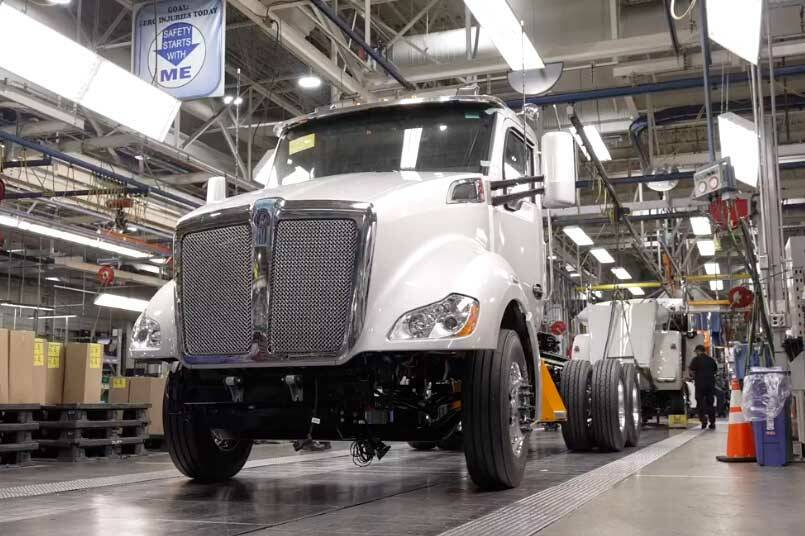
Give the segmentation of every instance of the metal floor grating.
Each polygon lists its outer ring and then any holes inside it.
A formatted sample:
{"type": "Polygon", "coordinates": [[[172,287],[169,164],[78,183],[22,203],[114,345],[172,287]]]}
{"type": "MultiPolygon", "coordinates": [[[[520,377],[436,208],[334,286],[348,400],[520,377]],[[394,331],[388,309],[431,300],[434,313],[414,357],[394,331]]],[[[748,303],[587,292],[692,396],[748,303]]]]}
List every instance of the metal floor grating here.
{"type": "Polygon", "coordinates": [[[701,433],[700,430],[683,432],[601,467],[520,500],[489,514],[444,532],[439,536],[529,536],[534,534],[585,504],[643,468],[683,445],[701,433]]]}

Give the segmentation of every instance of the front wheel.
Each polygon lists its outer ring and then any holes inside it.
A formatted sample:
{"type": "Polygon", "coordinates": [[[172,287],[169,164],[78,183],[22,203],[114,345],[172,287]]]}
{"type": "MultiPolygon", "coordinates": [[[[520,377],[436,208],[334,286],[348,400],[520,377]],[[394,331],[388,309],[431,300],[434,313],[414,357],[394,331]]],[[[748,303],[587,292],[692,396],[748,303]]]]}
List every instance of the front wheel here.
{"type": "Polygon", "coordinates": [[[175,466],[185,475],[195,480],[203,482],[219,482],[230,478],[240,471],[249,457],[252,447],[252,441],[229,439],[213,432],[195,412],[185,406],[187,392],[192,386],[192,378],[180,369],[169,376],[164,397],[163,418],[166,442],[170,456],[175,466]]]}
{"type": "Polygon", "coordinates": [[[522,345],[516,332],[509,330],[501,330],[497,347],[494,351],[481,351],[469,358],[463,390],[463,414],[462,418],[465,457],[469,473],[476,485],[483,489],[500,489],[517,487],[521,481],[524,473],[528,449],[527,441],[530,433],[530,423],[529,419],[531,398],[526,361],[522,345]]]}

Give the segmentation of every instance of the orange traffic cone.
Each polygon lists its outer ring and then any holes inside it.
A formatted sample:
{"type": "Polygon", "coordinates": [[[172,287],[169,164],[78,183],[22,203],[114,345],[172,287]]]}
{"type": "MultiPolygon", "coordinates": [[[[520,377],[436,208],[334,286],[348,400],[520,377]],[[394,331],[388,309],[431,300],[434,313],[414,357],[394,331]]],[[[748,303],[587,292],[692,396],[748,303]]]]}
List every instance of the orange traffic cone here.
{"type": "Polygon", "coordinates": [[[716,459],[723,462],[756,462],[756,454],[752,424],[746,421],[743,415],[741,406],[742,398],[742,392],[740,383],[737,379],[733,379],[731,385],[731,393],[730,408],[728,426],[728,439],[726,452],[726,456],[717,456],[716,459]]]}

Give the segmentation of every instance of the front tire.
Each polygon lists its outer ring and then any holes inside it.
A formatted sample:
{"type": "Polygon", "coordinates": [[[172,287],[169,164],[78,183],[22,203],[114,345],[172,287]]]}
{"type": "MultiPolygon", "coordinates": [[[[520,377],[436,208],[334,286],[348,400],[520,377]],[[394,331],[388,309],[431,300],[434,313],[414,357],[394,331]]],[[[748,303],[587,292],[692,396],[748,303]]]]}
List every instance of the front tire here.
{"type": "Polygon", "coordinates": [[[181,368],[169,376],[164,397],[163,418],[166,442],[170,456],[175,466],[185,475],[197,481],[211,483],[229,479],[240,471],[249,457],[252,447],[252,440],[236,440],[216,439],[212,432],[192,410],[186,408],[185,404],[188,388],[192,387],[190,378],[181,368]]]}
{"type": "Polygon", "coordinates": [[[464,452],[469,473],[475,485],[485,490],[512,488],[519,485],[523,477],[528,451],[528,439],[530,432],[527,419],[523,414],[526,404],[530,402],[527,367],[522,344],[516,332],[509,330],[501,330],[496,351],[479,351],[469,359],[463,390],[463,414],[464,452]]]}
{"type": "Polygon", "coordinates": [[[627,397],[622,367],[621,363],[614,359],[604,359],[595,363],[592,373],[592,429],[596,444],[601,449],[611,451],[619,451],[624,448],[626,441],[626,433],[627,397]]]}

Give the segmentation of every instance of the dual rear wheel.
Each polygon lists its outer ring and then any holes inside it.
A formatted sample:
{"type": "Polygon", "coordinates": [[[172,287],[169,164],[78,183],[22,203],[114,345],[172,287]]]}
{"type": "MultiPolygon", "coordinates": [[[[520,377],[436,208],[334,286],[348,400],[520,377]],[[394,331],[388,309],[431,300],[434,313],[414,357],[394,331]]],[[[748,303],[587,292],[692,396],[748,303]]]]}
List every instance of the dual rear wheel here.
{"type": "Polygon", "coordinates": [[[563,435],[567,448],[573,451],[585,451],[597,447],[602,450],[611,451],[619,451],[628,446],[637,446],[642,422],[638,373],[636,367],[631,364],[622,365],[617,359],[606,359],[593,364],[582,360],[568,362],[563,371],[560,389],[567,411],[567,420],[562,427],[563,435]]]}

